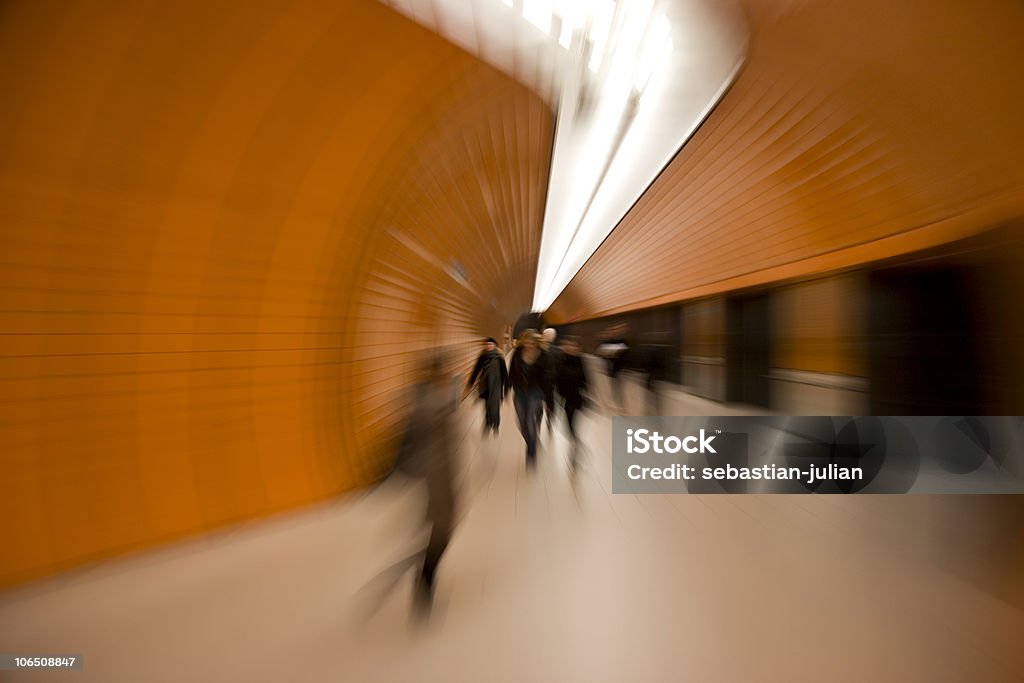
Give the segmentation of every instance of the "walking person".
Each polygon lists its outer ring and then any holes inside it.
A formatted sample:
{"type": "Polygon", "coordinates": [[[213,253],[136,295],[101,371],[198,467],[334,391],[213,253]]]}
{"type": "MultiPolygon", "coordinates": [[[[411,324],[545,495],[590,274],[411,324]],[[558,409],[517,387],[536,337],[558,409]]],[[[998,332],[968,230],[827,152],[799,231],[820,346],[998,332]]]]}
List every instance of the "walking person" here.
{"type": "Polygon", "coordinates": [[[514,392],[514,402],[520,429],[526,445],[526,464],[528,469],[536,468],[537,441],[539,422],[543,409],[545,395],[544,388],[549,380],[546,359],[540,347],[541,336],[535,329],[528,329],[522,333],[510,364],[508,380],[514,392]]]}
{"type": "Polygon", "coordinates": [[[548,432],[552,432],[552,426],[555,415],[555,387],[557,380],[559,368],[564,354],[556,343],[557,333],[554,328],[549,327],[543,331],[541,344],[547,369],[547,375],[544,387],[544,412],[547,416],[548,432]]]}
{"type": "Polygon", "coordinates": [[[466,387],[466,396],[476,384],[479,398],[484,402],[485,421],[483,430],[485,435],[490,431],[496,435],[499,430],[501,406],[508,389],[508,373],[504,357],[498,350],[496,341],[492,338],[487,338],[484,342],[484,347],[477,360],[466,387]]]}
{"type": "Polygon", "coordinates": [[[577,338],[571,336],[562,343],[564,354],[558,369],[556,384],[558,392],[562,398],[571,442],[570,469],[574,474],[577,469],[580,446],[580,442],[576,427],[576,419],[578,411],[585,408],[588,400],[587,395],[589,388],[586,372],[581,354],[581,347],[577,338]]]}
{"type": "Polygon", "coordinates": [[[437,568],[448,545],[454,526],[455,517],[454,468],[452,461],[454,445],[452,422],[455,396],[450,383],[451,377],[446,373],[444,356],[436,352],[425,363],[423,377],[415,387],[414,402],[406,427],[396,463],[396,470],[411,478],[423,481],[426,486],[427,500],[425,521],[430,527],[430,534],[414,595],[414,605],[422,615],[430,611],[437,568]]]}
{"type": "Polygon", "coordinates": [[[607,374],[609,378],[610,398],[616,412],[625,412],[625,400],[622,383],[622,372],[625,368],[630,354],[630,347],[627,341],[629,333],[629,324],[625,322],[618,322],[608,327],[599,335],[602,341],[595,354],[606,359],[607,374]]]}

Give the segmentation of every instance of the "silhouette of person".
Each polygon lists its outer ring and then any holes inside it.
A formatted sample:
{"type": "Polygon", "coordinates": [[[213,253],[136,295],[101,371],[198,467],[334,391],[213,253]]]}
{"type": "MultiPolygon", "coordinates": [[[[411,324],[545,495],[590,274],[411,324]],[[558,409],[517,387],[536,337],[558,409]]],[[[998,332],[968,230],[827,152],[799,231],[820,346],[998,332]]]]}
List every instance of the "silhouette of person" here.
{"type": "Polygon", "coordinates": [[[485,413],[484,432],[492,431],[497,434],[500,423],[500,417],[501,405],[508,390],[508,373],[504,358],[497,348],[496,341],[492,338],[487,338],[484,342],[484,348],[478,357],[467,384],[466,390],[467,395],[475,383],[478,391],[479,398],[483,400],[485,413]]]}
{"type": "Polygon", "coordinates": [[[549,327],[542,332],[542,348],[546,357],[547,376],[544,386],[544,412],[547,416],[549,433],[552,429],[552,424],[555,414],[555,388],[559,367],[564,354],[560,348],[555,343],[558,334],[555,329],[549,327]]]}
{"type": "Polygon", "coordinates": [[[430,535],[418,581],[414,601],[421,612],[428,612],[432,603],[436,571],[450,540],[454,527],[455,499],[452,461],[455,444],[453,433],[454,395],[446,369],[445,357],[440,353],[434,353],[426,362],[422,379],[415,385],[413,406],[406,427],[396,464],[396,470],[426,483],[427,499],[425,522],[430,525],[430,535]]]}
{"type": "Polygon", "coordinates": [[[572,443],[570,459],[570,469],[575,472],[577,465],[578,454],[580,443],[576,427],[577,412],[586,407],[587,402],[588,380],[581,354],[581,349],[578,339],[570,337],[564,341],[562,347],[564,354],[557,372],[556,386],[559,394],[562,398],[569,432],[572,443]]]}
{"type": "Polygon", "coordinates": [[[545,396],[544,388],[549,381],[546,358],[540,346],[541,336],[535,329],[527,329],[521,336],[515,352],[512,357],[509,370],[509,383],[514,391],[514,401],[520,429],[526,445],[526,464],[528,469],[532,469],[536,466],[537,434],[545,396]]]}

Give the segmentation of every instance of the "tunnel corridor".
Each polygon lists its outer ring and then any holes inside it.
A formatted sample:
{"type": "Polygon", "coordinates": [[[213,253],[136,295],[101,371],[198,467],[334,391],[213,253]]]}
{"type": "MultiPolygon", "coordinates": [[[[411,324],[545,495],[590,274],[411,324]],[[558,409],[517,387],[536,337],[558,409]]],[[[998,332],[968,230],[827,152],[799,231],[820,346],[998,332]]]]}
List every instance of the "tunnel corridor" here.
{"type": "Polygon", "coordinates": [[[572,2],[531,0],[9,0],[0,4],[0,650],[44,648],[46,633],[79,643],[103,664],[88,680],[286,680],[292,673],[278,652],[300,661],[298,680],[415,680],[420,667],[440,661],[451,680],[666,680],[674,647],[688,655],[694,680],[737,680],[757,675],[751,659],[724,664],[732,646],[770,662],[793,681],[831,667],[836,679],[1015,680],[1024,672],[1010,634],[1021,632],[1023,548],[1018,497],[622,496],[609,491],[611,415],[1004,415],[1024,414],[1024,7],[1012,0],[594,0],[606,12],[608,41],[595,40],[572,2]],[[493,443],[479,437],[481,414],[465,399],[458,408],[460,476],[466,475],[462,524],[439,592],[448,601],[445,642],[387,641],[402,612],[393,600],[368,622],[365,634],[353,637],[349,610],[353,589],[388,559],[371,536],[410,503],[390,480],[426,353],[444,349],[445,372],[461,390],[485,337],[507,354],[517,320],[577,338],[602,396],[594,410],[583,414],[591,465],[576,485],[564,472],[565,425],[542,435],[541,475],[528,480],[519,457],[513,400],[505,401],[502,433],[493,443]],[[656,79],[638,84],[616,72],[615,57],[645,44],[614,43],[628,7],[674,23],[657,46],[665,63],[707,71],[707,78],[665,84],[656,79]],[[632,397],[619,407],[597,355],[620,329],[621,341],[652,360],[627,362],[623,379],[632,397]],[[656,127],[641,105],[659,82],[679,119],[671,144],[660,149],[639,134],[656,127]],[[602,89],[594,84],[624,82],[623,119],[593,134],[585,116],[600,112],[602,89]],[[186,664],[138,679],[144,659],[196,655],[186,664]],[[844,673],[858,653],[874,653],[857,678],[844,673]],[[137,638],[131,654],[114,661],[115,644],[137,638]],[[880,624],[877,611],[899,605],[895,619],[880,624]],[[846,627],[823,616],[839,609],[846,627]]]}

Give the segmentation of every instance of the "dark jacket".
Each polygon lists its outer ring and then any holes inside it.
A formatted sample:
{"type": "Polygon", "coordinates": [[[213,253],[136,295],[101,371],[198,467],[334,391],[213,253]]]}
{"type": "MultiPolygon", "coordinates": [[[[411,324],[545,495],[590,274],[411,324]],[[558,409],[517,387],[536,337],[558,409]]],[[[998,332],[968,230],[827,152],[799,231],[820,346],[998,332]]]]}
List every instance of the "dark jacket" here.
{"type": "Polygon", "coordinates": [[[479,356],[467,384],[467,390],[476,382],[479,397],[483,399],[496,398],[500,401],[503,392],[507,392],[508,386],[508,371],[503,357],[498,350],[482,352],[479,356]],[[496,396],[491,393],[492,388],[498,392],[496,396]]]}
{"type": "Polygon", "coordinates": [[[558,392],[562,397],[567,408],[579,408],[585,405],[584,395],[588,388],[587,378],[582,357],[578,355],[563,354],[558,370],[556,383],[558,392]]]}
{"type": "Polygon", "coordinates": [[[427,520],[444,525],[450,524],[454,510],[453,467],[452,460],[455,444],[452,421],[454,402],[450,388],[438,383],[425,382],[416,386],[413,406],[407,422],[395,467],[396,471],[416,479],[421,479],[426,483],[428,494],[427,520]]]}
{"type": "Polygon", "coordinates": [[[522,348],[517,348],[511,360],[508,377],[509,384],[517,393],[532,390],[538,390],[546,394],[551,382],[549,371],[549,357],[542,351],[535,362],[531,365],[526,363],[522,358],[522,348]]]}
{"type": "Polygon", "coordinates": [[[552,344],[545,350],[549,388],[549,390],[553,391],[557,382],[561,365],[567,355],[559,346],[552,344]]]}

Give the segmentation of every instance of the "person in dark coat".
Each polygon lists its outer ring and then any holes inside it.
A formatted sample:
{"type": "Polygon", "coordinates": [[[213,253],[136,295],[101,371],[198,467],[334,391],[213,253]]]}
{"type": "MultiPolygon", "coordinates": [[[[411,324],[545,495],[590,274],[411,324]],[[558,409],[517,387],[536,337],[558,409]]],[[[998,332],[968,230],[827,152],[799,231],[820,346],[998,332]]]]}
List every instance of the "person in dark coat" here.
{"type": "Polygon", "coordinates": [[[547,416],[549,433],[552,429],[552,423],[555,416],[555,394],[558,372],[564,354],[559,346],[555,344],[557,333],[555,329],[549,327],[543,331],[541,344],[546,358],[547,374],[546,383],[544,387],[544,398],[545,408],[544,412],[547,416]]]}
{"type": "Polygon", "coordinates": [[[562,398],[569,432],[572,443],[570,462],[571,469],[575,472],[576,468],[580,443],[576,427],[576,419],[578,411],[586,407],[588,399],[587,394],[589,387],[585,368],[578,339],[571,337],[565,340],[562,345],[563,355],[557,371],[556,387],[559,394],[562,398]]]}
{"type": "Polygon", "coordinates": [[[521,432],[526,444],[526,463],[528,470],[536,467],[537,434],[545,397],[544,388],[549,380],[546,358],[540,346],[541,336],[536,330],[530,329],[523,333],[511,360],[508,379],[510,385],[514,391],[514,402],[521,432]]]}
{"type": "Polygon", "coordinates": [[[416,605],[423,612],[428,611],[432,600],[436,570],[447,547],[454,527],[455,515],[454,469],[453,462],[455,443],[452,422],[456,396],[445,368],[444,356],[436,354],[426,360],[423,377],[415,387],[413,403],[396,461],[396,470],[408,477],[425,482],[427,495],[425,522],[430,526],[430,537],[426,548],[415,596],[416,605]]]}
{"type": "Polygon", "coordinates": [[[656,383],[668,381],[670,372],[671,347],[665,344],[643,343],[630,349],[625,355],[623,367],[642,374],[645,379],[648,412],[652,415],[660,415],[661,403],[656,383]]]}
{"type": "Polygon", "coordinates": [[[615,405],[618,412],[624,410],[624,398],[621,373],[625,369],[629,355],[630,345],[627,340],[630,330],[627,322],[619,322],[607,328],[600,336],[602,342],[596,354],[606,359],[612,401],[615,405]]]}
{"type": "Polygon", "coordinates": [[[478,358],[468,381],[466,389],[467,395],[475,384],[478,391],[479,398],[483,400],[485,413],[484,432],[492,431],[497,434],[500,423],[500,417],[501,405],[508,390],[508,373],[504,357],[498,350],[496,342],[493,338],[487,338],[484,342],[484,348],[478,358]]]}

